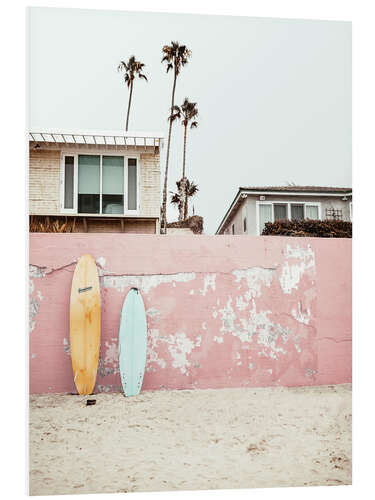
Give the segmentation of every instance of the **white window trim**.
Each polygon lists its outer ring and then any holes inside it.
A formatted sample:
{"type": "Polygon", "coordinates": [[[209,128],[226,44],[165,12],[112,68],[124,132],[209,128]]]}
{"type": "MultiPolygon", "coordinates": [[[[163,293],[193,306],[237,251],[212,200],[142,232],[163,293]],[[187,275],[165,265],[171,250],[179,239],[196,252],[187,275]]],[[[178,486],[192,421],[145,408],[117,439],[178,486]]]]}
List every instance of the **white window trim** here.
{"type": "Polygon", "coordinates": [[[259,218],[259,205],[271,205],[272,207],[271,213],[272,213],[272,222],[274,222],[274,205],[285,204],[287,205],[287,216],[288,220],[291,220],[291,205],[304,205],[304,214],[305,216],[307,206],[318,206],[318,219],[321,220],[321,203],[319,202],[293,200],[293,201],[288,200],[268,201],[262,201],[256,200],[256,225],[257,235],[260,235],[259,218]]]}
{"type": "Polygon", "coordinates": [[[78,155],[74,153],[70,153],[66,152],[61,154],[60,173],[60,212],[67,214],[76,214],[78,209],[77,201],[78,199],[77,193],[78,189],[78,170],[77,166],[78,162],[78,155]],[[73,208],[71,209],[64,208],[65,202],[65,156],[71,156],[74,158],[74,162],[73,187],[74,191],[73,194],[73,208]]]}
{"type": "Polygon", "coordinates": [[[129,154],[110,152],[102,150],[88,152],[84,151],[76,152],[62,151],[60,165],[60,212],[85,216],[95,216],[100,217],[104,216],[108,217],[110,214],[102,214],[102,156],[122,156],[124,159],[124,212],[121,214],[112,214],[118,216],[125,215],[140,215],[140,153],[129,154]],[[79,154],[84,155],[100,156],[100,213],[96,214],[88,213],[78,213],[78,158],[79,154]],[[137,159],[137,208],[134,210],[125,209],[125,203],[128,204],[128,159],[137,159]],[[74,182],[73,209],[64,209],[65,197],[65,156],[74,156],[74,182]]]}

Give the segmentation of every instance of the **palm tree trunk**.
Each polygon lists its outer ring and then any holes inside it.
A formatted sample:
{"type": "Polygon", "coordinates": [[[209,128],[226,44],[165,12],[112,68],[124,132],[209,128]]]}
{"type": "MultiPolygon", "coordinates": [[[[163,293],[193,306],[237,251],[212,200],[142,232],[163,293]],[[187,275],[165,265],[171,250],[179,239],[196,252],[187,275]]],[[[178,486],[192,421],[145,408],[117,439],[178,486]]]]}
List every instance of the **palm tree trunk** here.
{"type": "Polygon", "coordinates": [[[187,132],[187,123],[184,127],[184,142],[183,159],[183,167],[182,178],[185,178],[185,173],[186,155],[186,150],[187,132]]]}
{"type": "Polygon", "coordinates": [[[182,178],[180,184],[180,197],[181,203],[179,209],[179,221],[186,219],[186,204],[187,200],[186,187],[185,170],[186,162],[186,151],[187,129],[187,123],[184,127],[184,138],[183,161],[183,165],[182,178]]]}
{"type": "Polygon", "coordinates": [[[185,221],[188,217],[188,198],[187,187],[185,184],[185,198],[184,203],[185,201],[184,208],[184,219],[185,221]]]}
{"type": "MultiPolygon", "coordinates": [[[[164,182],[163,195],[161,215],[161,234],[166,234],[167,230],[167,219],[166,215],[167,195],[168,171],[169,159],[170,147],[170,143],[172,127],[172,123],[173,123],[171,119],[169,119],[169,127],[167,148],[166,161],[165,173],[164,182]]],[[[175,70],[174,76],[174,80],[172,92],[171,106],[170,115],[172,115],[174,103],[176,84],[177,75],[175,70]]]]}
{"type": "Polygon", "coordinates": [[[129,98],[127,114],[126,125],[126,131],[128,131],[129,116],[130,112],[131,103],[132,97],[133,85],[133,81],[131,81],[130,91],[129,98]]]}

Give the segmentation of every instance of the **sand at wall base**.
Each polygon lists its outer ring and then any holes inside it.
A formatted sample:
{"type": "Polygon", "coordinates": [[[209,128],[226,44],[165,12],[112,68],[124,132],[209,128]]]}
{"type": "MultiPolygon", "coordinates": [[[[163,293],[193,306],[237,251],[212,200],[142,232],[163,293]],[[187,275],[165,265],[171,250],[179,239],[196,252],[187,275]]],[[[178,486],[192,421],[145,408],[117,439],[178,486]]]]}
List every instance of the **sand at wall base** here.
{"type": "Polygon", "coordinates": [[[35,495],[236,488],[329,485],[351,484],[351,385],[346,385],[293,388],[273,388],[143,392],[137,397],[125,398],[119,393],[93,395],[97,401],[96,406],[85,406],[86,397],[56,394],[30,396],[30,494],[35,495]]]}

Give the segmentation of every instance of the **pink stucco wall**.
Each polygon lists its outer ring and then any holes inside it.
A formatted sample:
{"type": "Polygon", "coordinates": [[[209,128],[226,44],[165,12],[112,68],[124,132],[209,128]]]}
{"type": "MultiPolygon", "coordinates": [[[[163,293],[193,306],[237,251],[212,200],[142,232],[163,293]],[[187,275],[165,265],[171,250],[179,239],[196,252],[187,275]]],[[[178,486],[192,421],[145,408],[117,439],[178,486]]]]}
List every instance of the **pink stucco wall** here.
{"type": "Polygon", "coordinates": [[[143,390],[269,386],[275,385],[294,386],[344,383],[351,381],[351,239],[333,239],[235,236],[167,236],[112,234],[30,234],[30,393],[75,392],[69,350],[69,300],[72,277],[77,259],[84,253],[91,253],[97,261],[101,286],[102,316],[101,348],[96,391],[119,391],[121,386],[117,358],[117,340],[121,306],[128,290],[134,285],[141,289],[146,307],[148,323],[148,351],[143,390]]]}

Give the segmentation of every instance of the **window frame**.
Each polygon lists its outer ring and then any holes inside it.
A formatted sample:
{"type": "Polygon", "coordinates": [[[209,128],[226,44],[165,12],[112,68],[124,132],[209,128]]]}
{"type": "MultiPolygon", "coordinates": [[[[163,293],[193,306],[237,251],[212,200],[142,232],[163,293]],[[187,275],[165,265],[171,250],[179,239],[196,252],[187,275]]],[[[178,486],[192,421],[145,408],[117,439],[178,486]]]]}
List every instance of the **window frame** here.
{"type": "Polygon", "coordinates": [[[73,151],[75,152],[64,151],[61,153],[60,170],[60,213],[73,214],[85,216],[108,217],[132,215],[139,215],[140,211],[140,153],[134,153],[134,154],[114,152],[100,149],[95,151],[73,151]],[[91,155],[100,157],[100,189],[99,193],[100,209],[100,213],[90,213],[78,212],[78,155],[91,155]],[[103,156],[124,157],[124,212],[117,214],[102,214],[102,203],[103,161],[103,156]],[[65,156],[70,156],[74,157],[74,178],[73,209],[68,209],[64,208],[65,200],[65,156]],[[136,159],[137,183],[136,185],[137,209],[128,209],[128,159],[136,159]]]}
{"type": "Polygon", "coordinates": [[[61,154],[60,173],[60,212],[67,214],[74,214],[78,213],[78,157],[78,153],[73,153],[65,152],[61,154]],[[73,209],[65,208],[65,157],[74,157],[73,170],[73,209]]]}
{"type": "Polygon", "coordinates": [[[321,202],[304,201],[294,200],[290,200],[264,201],[256,200],[256,223],[257,235],[260,235],[259,212],[259,205],[270,205],[273,207],[271,208],[272,218],[271,222],[275,222],[274,213],[274,204],[278,205],[281,204],[287,204],[287,219],[291,221],[291,205],[295,204],[298,205],[303,205],[304,211],[304,220],[306,220],[306,207],[311,206],[318,207],[318,219],[321,220],[321,202]]]}

